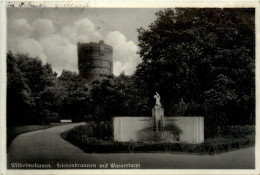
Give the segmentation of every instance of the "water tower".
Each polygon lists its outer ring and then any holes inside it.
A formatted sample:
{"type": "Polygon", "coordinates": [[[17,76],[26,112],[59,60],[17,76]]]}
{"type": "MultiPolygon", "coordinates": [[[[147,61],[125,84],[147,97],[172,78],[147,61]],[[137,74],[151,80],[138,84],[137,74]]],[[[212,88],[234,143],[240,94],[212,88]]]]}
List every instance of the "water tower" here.
{"type": "Polygon", "coordinates": [[[98,43],[92,43],[94,42],[86,43],[78,43],[77,47],[78,49],[78,61],[79,75],[87,81],[85,82],[91,82],[97,80],[101,80],[108,77],[109,76],[113,75],[113,57],[112,59],[113,52],[113,48],[109,45],[105,44],[103,40],[98,43]]]}

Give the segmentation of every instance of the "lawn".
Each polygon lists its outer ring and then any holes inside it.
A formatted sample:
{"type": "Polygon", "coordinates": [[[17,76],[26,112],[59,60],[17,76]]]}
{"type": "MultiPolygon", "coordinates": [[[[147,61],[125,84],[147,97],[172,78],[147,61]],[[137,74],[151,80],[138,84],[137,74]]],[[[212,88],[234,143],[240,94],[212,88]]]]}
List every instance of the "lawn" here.
{"type": "Polygon", "coordinates": [[[32,131],[40,130],[53,127],[63,125],[67,123],[51,123],[53,124],[43,125],[29,125],[15,126],[11,126],[7,127],[7,147],[9,147],[11,143],[15,138],[17,136],[24,133],[32,131]]]}

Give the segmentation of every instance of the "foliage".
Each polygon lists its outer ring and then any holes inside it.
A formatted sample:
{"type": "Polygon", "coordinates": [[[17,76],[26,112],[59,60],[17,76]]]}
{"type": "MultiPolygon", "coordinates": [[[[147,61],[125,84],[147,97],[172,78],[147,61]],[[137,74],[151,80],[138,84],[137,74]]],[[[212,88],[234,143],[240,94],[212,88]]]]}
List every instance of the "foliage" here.
{"type": "Polygon", "coordinates": [[[183,8],[181,9],[167,9],[156,13],[157,19],[146,29],[142,28],[138,29],[139,53],[142,59],[142,63],[138,65],[137,69],[135,73],[136,79],[136,84],[143,89],[149,98],[148,104],[154,103],[152,97],[155,91],[159,92],[166,115],[200,115],[205,116],[206,128],[211,133],[207,136],[213,136],[216,132],[217,125],[248,124],[254,124],[255,101],[254,97],[255,85],[254,71],[255,57],[255,50],[254,9],[193,9],[183,8]],[[181,99],[186,102],[183,110],[181,104],[181,99]]]}
{"type": "MultiPolygon", "coordinates": [[[[210,154],[215,152],[216,153],[238,149],[242,147],[246,147],[254,145],[254,141],[255,137],[252,137],[254,126],[233,126],[229,128],[231,133],[238,129],[238,128],[242,128],[247,130],[244,137],[230,138],[223,138],[219,137],[206,139],[204,144],[200,144],[178,143],[162,142],[154,143],[142,142],[144,143],[129,141],[131,142],[116,142],[106,137],[101,138],[101,132],[96,130],[105,130],[110,127],[106,125],[103,121],[103,124],[96,125],[95,123],[78,126],[62,134],[64,139],[68,140],[72,143],[78,146],[82,149],[87,152],[103,153],[104,152],[148,152],[152,151],[173,152],[200,153],[200,154],[205,153],[210,154]]],[[[151,131],[153,128],[147,128],[141,131],[151,131]]]]}
{"type": "Polygon", "coordinates": [[[164,142],[158,143],[138,143],[130,141],[131,142],[118,142],[111,140],[105,140],[101,138],[93,137],[93,127],[90,126],[92,125],[86,124],[88,125],[84,125],[78,126],[68,131],[63,132],[62,135],[63,138],[78,146],[86,152],[90,153],[119,152],[144,152],[157,151],[155,152],[161,151],[166,152],[170,151],[179,152],[192,152],[201,153],[202,151],[202,145],[199,144],[197,145],[181,143],[168,143],[164,142]]]}
{"type": "Polygon", "coordinates": [[[234,139],[225,138],[217,137],[215,138],[210,138],[205,140],[204,144],[207,144],[205,145],[210,144],[208,145],[219,144],[228,143],[234,140],[234,139]]]}
{"type": "Polygon", "coordinates": [[[73,122],[86,121],[94,121],[93,126],[102,137],[109,137],[110,133],[106,136],[104,132],[106,125],[99,121],[111,122],[113,116],[151,116],[151,109],[154,105],[153,95],[157,91],[161,97],[161,102],[165,110],[165,116],[180,116],[184,115],[189,116],[200,115],[205,117],[205,137],[209,138],[217,135],[226,134],[234,137],[246,135],[242,131],[253,133],[251,129],[242,129],[238,126],[224,132],[225,126],[238,125],[250,125],[255,124],[255,32],[254,9],[248,8],[232,9],[220,8],[206,9],[183,8],[179,9],[167,9],[156,13],[157,19],[146,29],[138,28],[139,51],[142,61],[138,66],[134,75],[128,76],[123,73],[118,76],[112,76],[102,81],[87,83],[75,72],[65,70],[58,76],[52,69],[51,64],[44,64],[37,58],[32,58],[27,55],[7,53],[7,125],[26,124],[41,124],[58,121],[64,118],[71,118],[73,122]]]}
{"type": "Polygon", "coordinates": [[[224,128],[221,128],[221,132],[220,136],[222,137],[231,138],[251,138],[249,137],[254,138],[255,136],[255,126],[253,125],[231,125],[233,126],[228,126],[224,128]]]}
{"type": "Polygon", "coordinates": [[[48,122],[44,113],[49,108],[45,108],[41,105],[46,102],[45,100],[40,98],[44,90],[52,86],[55,80],[56,76],[52,71],[51,66],[48,64],[43,65],[41,61],[37,58],[31,58],[26,55],[14,55],[10,52],[8,52],[7,57],[7,116],[7,125],[23,124],[38,123],[44,123],[48,122]]]}
{"type": "Polygon", "coordinates": [[[72,72],[64,70],[63,70],[57,81],[58,86],[62,88],[61,90],[60,98],[62,102],[60,105],[60,114],[62,118],[70,118],[74,122],[84,121],[87,116],[90,112],[90,105],[89,90],[88,92],[89,87],[84,84],[84,82],[79,76],[76,72],[72,72]]]}
{"type": "Polygon", "coordinates": [[[242,148],[243,147],[255,146],[255,138],[244,139],[242,138],[237,139],[219,138],[213,138],[205,141],[203,150],[204,148],[205,153],[210,154],[214,154],[218,153],[225,152],[242,148]]]}
{"type": "Polygon", "coordinates": [[[183,99],[182,97],[179,103],[175,105],[176,110],[175,115],[178,116],[184,116],[186,114],[187,108],[187,103],[186,105],[184,101],[183,100],[183,99]]]}
{"type": "Polygon", "coordinates": [[[102,81],[96,81],[89,84],[84,83],[84,81],[77,73],[64,70],[57,78],[57,74],[52,71],[51,65],[47,64],[43,65],[41,61],[37,58],[32,58],[27,55],[13,55],[10,51],[7,55],[7,75],[8,79],[7,90],[7,101],[8,125],[19,124],[59,122],[59,120],[68,118],[75,122],[87,120],[91,120],[97,123],[101,121],[111,121],[112,117],[118,115],[144,115],[150,112],[147,102],[147,98],[141,95],[140,90],[136,87],[133,77],[122,74],[117,77],[111,77],[102,81]]]}
{"type": "Polygon", "coordinates": [[[104,153],[125,152],[149,152],[154,151],[159,152],[157,151],[166,152],[184,152],[199,153],[203,153],[203,148],[201,144],[193,145],[195,144],[179,143],[147,143],[125,142],[116,142],[111,140],[107,141],[93,137],[84,137],[84,139],[82,139],[82,134],[77,136],[77,135],[72,133],[74,133],[75,127],[73,130],[67,131],[62,134],[63,138],[78,146],[86,152],[91,153],[104,153]]]}
{"type": "Polygon", "coordinates": [[[96,144],[97,140],[104,140],[102,141],[108,140],[112,140],[113,138],[113,133],[112,129],[113,127],[111,122],[105,122],[101,121],[103,122],[91,122],[87,124],[78,126],[73,128],[70,132],[69,134],[72,135],[77,135],[84,136],[88,138],[88,142],[94,141],[96,144]]]}
{"type": "Polygon", "coordinates": [[[112,122],[106,122],[108,121],[104,122],[103,121],[99,122],[91,122],[90,125],[91,126],[93,131],[93,135],[89,135],[91,136],[99,139],[106,140],[113,140],[113,126],[112,122]]]}
{"type": "Polygon", "coordinates": [[[8,125],[35,124],[43,124],[51,122],[57,122],[62,118],[70,118],[73,122],[83,121],[90,112],[90,102],[88,88],[76,73],[64,70],[59,77],[53,72],[50,64],[44,64],[37,58],[32,58],[27,55],[19,54],[15,55],[10,52],[7,55],[7,121],[8,125]]]}
{"type": "Polygon", "coordinates": [[[143,95],[140,90],[136,85],[134,81],[135,77],[131,76],[127,76],[123,73],[116,77],[115,77],[101,81],[94,81],[91,85],[90,95],[91,101],[91,107],[92,111],[90,120],[98,121],[111,121],[112,117],[120,115],[121,116],[127,115],[132,116],[137,116],[148,115],[151,113],[148,104],[148,98],[143,95]]]}
{"type": "Polygon", "coordinates": [[[86,124],[84,125],[82,125],[74,127],[71,131],[76,133],[83,134],[87,136],[92,136],[94,133],[93,127],[90,126],[92,125],[86,124]]]}
{"type": "Polygon", "coordinates": [[[244,125],[246,126],[240,125],[233,125],[235,126],[230,126],[218,127],[218,137],[206,139],[204,143],[207,148],[208,152],[215,152],[228,151],[232,149],[235,149],[240,148],[243,146],[249,146],[254,145],[255,141],[255,126],[253,125],[244,125]]]}

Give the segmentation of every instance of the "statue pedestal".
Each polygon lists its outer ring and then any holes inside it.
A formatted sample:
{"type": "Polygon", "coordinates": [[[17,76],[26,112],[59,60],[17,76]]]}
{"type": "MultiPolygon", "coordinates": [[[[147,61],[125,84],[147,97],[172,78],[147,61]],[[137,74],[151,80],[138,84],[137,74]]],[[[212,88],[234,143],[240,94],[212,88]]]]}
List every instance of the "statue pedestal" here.
{"type": "Polygon", "coordinates": [[[152,113],[153,125],[154,131],[158,132],[159,131],[163,131],[164,125],[164,109],[161,107],[156,107],[152,109],[152,113]]]}

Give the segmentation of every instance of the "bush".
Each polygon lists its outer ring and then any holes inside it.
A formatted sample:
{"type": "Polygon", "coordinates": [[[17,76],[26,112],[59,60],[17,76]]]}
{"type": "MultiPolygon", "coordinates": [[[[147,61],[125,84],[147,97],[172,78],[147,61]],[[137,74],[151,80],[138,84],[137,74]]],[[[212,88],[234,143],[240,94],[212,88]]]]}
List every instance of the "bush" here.
{"type": "Polygon", "coordinates": [[[253,125],[247,125],[241,126],[243,125],[235,125],[231,126],[218,126],[217,129],[217,137],[228,138],[242,138],[255,137],[255,126],[253,125]]]}
{"type": "MultiPolygon", "coordinates": [[[[78,126],[70,130],[63,133],[61,136],[74,144],[78,146],[86,152],[91,153],[93,152],[98,153],[126,152],[152,152],[150,151],[159,152],[168,152],[170,151],[175,152],[198,153],[204,153],[205,151],[209,153],[215,152],[219,152],[228,151],[231,149],[238,149],[244,146],[249,146],[254,145],[254,137],[252,137],[254,133],[254,127],[250,126],[243,127],[237,126],[229,128],[229,133],[233,133],[232,137],[239,132],[241,135],[241,128],[245,128],[242,137],[244,138],[224,138],[220,137],[207,139],[203,144],[174,143],[165,142],[151,143],[147,143],[125,142],[114,142],[111,136],[112,134],[112,124],[109,122],[92,122],[89,124],[78,126]]],[[[167,129],[177,131],[175,125],[170,125],[167,129]]],[[[147,128],[143,131],[149,131],[153,128],[147,128]]]]}
{"type": "Polygon", "coordinates": [[[99,143],[102,141],[106,141],[113,140],[112,133],[112,123],[110,122],[91,122],[85,125],[82,125],[75,127],[67,133],[69,135],[73,137],[75,137],[82,140],[84,137],[84,141],[88,143],[92,141],[94,143],[99,143]],[[99,140],[101,141],[98,141],[99,140]]]}
{"type": "Polygon", "coordinates": [[[62,132],[62,137],[75,145],[79,147],[86,152],[91,153],[105,153],[128,152],[163,152],[167,151],[182,152],[199,153],[203,153],[202,145],[183,144],[175,143],[147,143],[125,142],[117,142],[110,140],[111,141],[95,138],[97,137],[92,137],[87,134],[92,133],[90,132],[85,132],[83,128],[88,128],[91,126],[89,125],[82,125],[84,126],[79,126],[72,129],[63,133],[62,132]]]}
{"type": "Polygon", "coordinates": [[[203,145],[201,144],[180,144],[179,146],[181,150],[181,152],[196,153],[203,153],[203,145]]]}
{"type": "Polygon", "coordinates": [[[215,138],[207,139],[204,143],[204,147],[205,151],[209,153],[210,155],[212,152],[216,153],[229,151],[232,149],[239,149],[243,147],[254,146],[255,142],[255,139],[251,137],[252,138],[215,138]]]}
{"type": "Polygon", "coordinates": [[[226,135],[231,138],[245,138],[249,136],[255,136],[255,126],[251,125],[247,125],[243,126],[239,125],[233,125],[235,126],[231,126],[227,127],[225,134],[226,135]]]}
{"type": "Polygon", "coordinates": [[[233,141],[233,139],[223,138],[211,138],[207,139],[204,143],[204,144],[209,145],[217,144],[226,143],[233,141]]]}
{"type": "Polygon", "coordinates": [[[83,149],[85,152],[92,153],[107,153],[124,152],[128,152],[128,145],[123,143],[115,142],[103,142],[99,144],[89,144],[85,145],[83,149]]]}
{"type": "Polygon", "coordinates": [[[94,131],[92,127],[90,126],[92,125],[87,124],[86,125],[82,125],[74,127],[71,132],[74,133],[83,134],[87,136],[91,136],[94,135],[94,131]]]}
{"type": "Polygon", "coordinates": [[[107,140],[113,140],[113,126],[112,122],[104,121],[106,122],[103,121],[99,122],[91,122],[90,125],[91,126],[93,131],[93,135],[92,136],[100,139],[107,140]]]}

